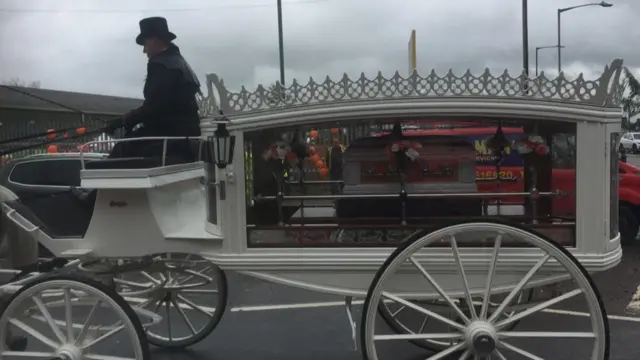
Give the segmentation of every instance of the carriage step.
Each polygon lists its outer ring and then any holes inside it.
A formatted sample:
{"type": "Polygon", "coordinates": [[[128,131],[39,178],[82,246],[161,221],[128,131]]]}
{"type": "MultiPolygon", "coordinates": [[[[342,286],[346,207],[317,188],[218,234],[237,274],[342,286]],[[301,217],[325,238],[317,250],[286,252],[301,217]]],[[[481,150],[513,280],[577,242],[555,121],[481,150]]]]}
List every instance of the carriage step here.
{"type": "Polygon", "coordinates": [[[72,250],[67,250],[62,252],[59,257],[66,258],[70,258],[74,259],[84,257],[90,256],[93,250],[89,249],[70,249],[72,250]]]}

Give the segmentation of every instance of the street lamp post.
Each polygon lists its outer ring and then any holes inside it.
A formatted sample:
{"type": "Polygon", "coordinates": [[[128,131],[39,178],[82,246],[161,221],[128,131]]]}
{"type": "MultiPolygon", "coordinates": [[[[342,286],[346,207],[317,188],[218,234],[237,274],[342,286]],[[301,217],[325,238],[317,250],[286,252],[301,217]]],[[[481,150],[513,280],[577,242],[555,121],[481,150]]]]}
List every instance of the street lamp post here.
{"type": "Polygon", "coordinates": [[[522,20],[523,52],[523,69],[528,78],[529,75],[529,56],[528,33],[528,0],[522,0],[522,20]]]}
{"type": "Polygon", "coordinates": [[[561,41],[561,13],[579,8],[593,6],[608,7],[612,7],[613,4],[602,1],[597,3],[590,3],[574,6],[563,8],[557,9],[557,40],[558,62],[558,72],[561,73],[561,48],[562,50],[561,41]]]}
{"type": "MultiPolygon", "coordinates": [[[[559,46],[557,45],[553,45],[551,46],[546,46],[536,47],[535,50],[535,72],[536,78],[538,75],[538,54],[539,50],[545,49],[556,48],[559,46]]],[[[561,46],[559,47],[563,48],[566,46],[561,46]]]]}
{"type": "Polygon", "coordinates": [[[277,5],[278,25],[279,47],[279,56],[280,76],[280,80],[281,86],[284,86],[285,80],[284,58],[283,39],[283,32],[282,9],[282,0],[277,0],[277,5]]]}

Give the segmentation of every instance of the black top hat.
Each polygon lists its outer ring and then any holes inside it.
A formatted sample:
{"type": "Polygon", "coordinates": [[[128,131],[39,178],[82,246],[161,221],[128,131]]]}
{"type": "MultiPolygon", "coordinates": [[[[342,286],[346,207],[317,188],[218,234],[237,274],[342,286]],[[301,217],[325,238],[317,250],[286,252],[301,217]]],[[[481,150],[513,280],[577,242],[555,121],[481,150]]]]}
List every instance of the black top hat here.
{"type": "Polygon", "coordinates": [[[136,37],[136,43],[139,45],[143,45],[145,39],[149,38],[154,37],[164,40],[172,41],[172,40],[176,39],[176,35],[169,31],[167,21],[164,17],[150,17],[148,18],[142,19],[139,23],[141,33],[136,37]]]}

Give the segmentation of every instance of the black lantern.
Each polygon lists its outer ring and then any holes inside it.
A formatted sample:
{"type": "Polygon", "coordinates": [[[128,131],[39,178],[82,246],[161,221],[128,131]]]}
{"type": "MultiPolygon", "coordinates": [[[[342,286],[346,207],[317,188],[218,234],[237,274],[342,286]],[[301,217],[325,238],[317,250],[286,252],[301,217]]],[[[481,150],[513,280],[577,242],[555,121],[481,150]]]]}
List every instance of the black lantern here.
{"type": "Polygon", "coordinates": [[[216,164],[218,168],[222,169],[226,168],[227,165],[232,164],[235,141],[235,136],[230,135],[230,134],[226,127],[228,120],[221,112],[221,121],[217,121],[217,128],[214,132],[214,135],[207,138],[208,145],[212,162],[216,164]]]}

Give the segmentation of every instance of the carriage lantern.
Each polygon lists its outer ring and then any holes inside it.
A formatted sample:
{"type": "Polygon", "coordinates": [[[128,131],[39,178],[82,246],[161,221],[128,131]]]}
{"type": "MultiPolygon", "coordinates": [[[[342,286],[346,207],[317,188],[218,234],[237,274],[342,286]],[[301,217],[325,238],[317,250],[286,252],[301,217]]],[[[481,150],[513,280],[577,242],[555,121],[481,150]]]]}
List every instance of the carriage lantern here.
{"type": "Polygon", "coordinates": [[[227,165],[232,164],[235,141],[235,136],[231,135],[226,127],[226,126],[229,121],[221,112],[222,117],[221,121],[217,122],[217,128],[213,136],[209,136],[207,140],[210,153],[211,159],[220,169],[225,169],[227,165]]]}

